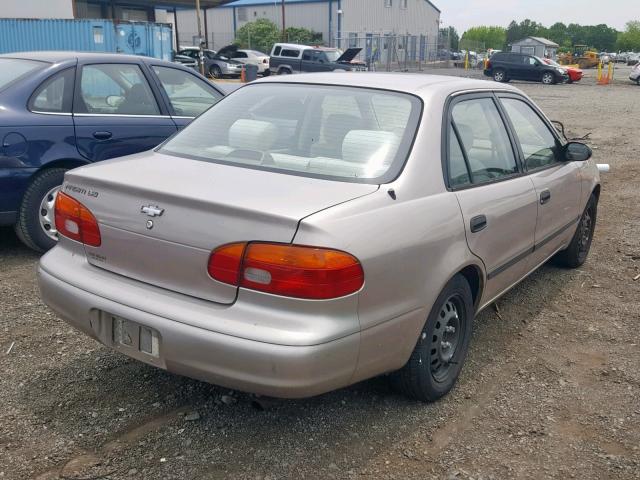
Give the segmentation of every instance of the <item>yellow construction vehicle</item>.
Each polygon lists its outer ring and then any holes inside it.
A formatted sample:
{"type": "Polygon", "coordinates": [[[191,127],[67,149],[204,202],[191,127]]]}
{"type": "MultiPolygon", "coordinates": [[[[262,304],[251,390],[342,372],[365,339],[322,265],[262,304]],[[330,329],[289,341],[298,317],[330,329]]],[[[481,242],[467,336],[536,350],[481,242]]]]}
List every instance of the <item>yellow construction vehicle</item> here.
{"type": "Polygon", "coordinates": [[[588,50],[587,45],[575,45],[572,52],[563,54],[559,56],[558,60],[561,65],[584,69],[597,67],[599,63],[599,58],[597,52],[588,50]]]}

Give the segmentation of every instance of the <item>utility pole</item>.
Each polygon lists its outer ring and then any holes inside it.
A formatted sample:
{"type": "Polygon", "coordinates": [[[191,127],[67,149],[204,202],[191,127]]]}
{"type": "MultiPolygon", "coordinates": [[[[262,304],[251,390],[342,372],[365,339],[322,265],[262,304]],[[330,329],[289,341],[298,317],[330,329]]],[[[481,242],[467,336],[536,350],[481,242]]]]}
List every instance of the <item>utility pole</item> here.
{"type": "Polygon", "coordinates": [[[281,6],[282,14],[281,12],[282,18],[282,41],[285,42],[287,41],[286,35],[286,31],[285,10],[285,0],[281,0],[281,6]]]}
{"type": "Polygon", "coordinates": [[[200,0],[196,0],[196,10],[198,29],[199,46],[200,50],[199,55],[199,67],[201,75],[205,75],[204,54],[204,43],[202,38],[201,15],[200,4],[200,0]]]}

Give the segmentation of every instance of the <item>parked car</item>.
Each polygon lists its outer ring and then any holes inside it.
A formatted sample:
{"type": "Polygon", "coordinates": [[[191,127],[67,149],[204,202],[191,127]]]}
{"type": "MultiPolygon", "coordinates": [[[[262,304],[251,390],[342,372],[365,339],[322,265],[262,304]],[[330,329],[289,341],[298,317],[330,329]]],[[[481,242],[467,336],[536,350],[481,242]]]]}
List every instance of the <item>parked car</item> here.
{"type": "Polygon", "coordinates": [[[365,62],[353,61],[363,48],[350,48],[345,51],[336,48],[314,47],[296,44],[277,43],[273,46],[270,58],[270,72],[278,75],[305,72],[319,72],[340,70],[345,71],[367,71],[365,62]]]}
{"type": "MultiPolygon", "coordinates": [[[[203,57],[205,68],[205,72],[214,78],[218,79],[226,77],[240,77],[242,72],[242,63],[219,54],[215,50],[203,49],[203,57]]],[[[193,47],[181,47],[179,54],[188,56],[198,61],[200,53],[200,48],[195,46],[193,47]]]]}
{"type": "Polygon", "coordinates": [[[230,45],[219,50],[218,54],[247,65],[254,65],[258,67],[258,74],[265,75],[269,75],[270,72],[269,67],[269,56],[264,53],[254,50],[240,49],[235,45],[230,45]]]}
{"type": "Polygon", "coordinates": [[[627,65],[630,66],[634,66],[640,63],[640,53],[633,53],[635,54],[630,54],[627,58],[627,65]]]}
{"type": "Polygon", "coordinates": [[[629,77],[630,79],[631,80],[635,82],[639,85],[640,85],[640,63],[634,67],[629,77]]]}
{"type": "Polygon", "coordinates": [[[493,55],[490,59],[484,72],[485,76],[491,77],[498,82],[507,82],[511,80],[524,80],[541,82],[545,84],[550,84],[563,83],[568,81],[569,77],[565,68],[548,65],[541,59],[532,55],[510,52],[501,52],[493,55]]]}
{"type": "Polygon", "coordinates": [[[204,78],[192,70],[174,63],[152,58],[113,54],[64,52],[32,52],[0,55],[0,195],[0,225],[14,225],[18,237],[33,250],[44,251],[56,244],[57,232],[53,217],[54,202],[66,171],[85,164],[151,149],[191,121],[196,116],[222,97],[223,93],[204,78]]]}
{"type": "Polygon", "coordinates": [[[551,59],[546,59],[546,58],[542,60],[548,65],[551,65],[557,68],[565,69],[569,78],[567,83],[572,83],[580,81],[583,77],[584,73],[582,69],[573,67],[566,66],[562,66],[555,61],[551,59]]]}
{"type": "Polygon", "coordinates": [[[452,389],[466,357],[475,315],[552,257],[569,268],[584,264],[592,242],[600,189],[599,174],[587,145],[564,141],[533,101],[514,88],[482,81],[429,75],[321,73],[258,80],[226,97],[156,150],[69,171],[56,204],[56,223],[63,238],[39,263],[38,278],[43,300],[66,321],[108,347],[151,365],[234,389],[279,397],[310,397],[392,371],[392,384],[410,397],[432,402],[452,389]]]}
{"type": "Polygon", "coordinates": [[[175,54],[174,53],[173,59],[174,63],[178,63],[195,70],[198,70],[198,64],[197,60],[191,57],[185,55],[175,54]]]}

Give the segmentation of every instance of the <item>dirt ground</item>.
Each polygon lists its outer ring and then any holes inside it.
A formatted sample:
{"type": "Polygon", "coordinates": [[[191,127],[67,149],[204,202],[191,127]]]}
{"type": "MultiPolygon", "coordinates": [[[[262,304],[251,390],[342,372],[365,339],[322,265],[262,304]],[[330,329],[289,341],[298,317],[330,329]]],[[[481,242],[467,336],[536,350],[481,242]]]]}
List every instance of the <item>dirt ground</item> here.
{"type": "Polygon", "coordinates": [[[38,256],[20,245],[10,229],[0,229],[0,479],[220,479],[224,478],[257,479],[313,478],[484,479],[525,478],[640,479],[640,281],[633,280],[640,272],[640,88],[627,82],[621,72],[614,86],[596,87],[592,72],[582,84],[552,86],[518,83],[553,118],[564,122],[571,137],[588,136],[598,162],[611,164],[612,172],[604,177],[597,232],[590,258],[582,269],[571,271],[545,266],[498,302],[499,314],[491,308],[477,317],[470,354],[457,387],[442,401],[429,405],[411,402],[391,392],[384,377],[308,400],[264,402],[258,406],[253,397],[173,375],[113,353],[63,323],[39,301],[34,272],[38,256]]]}

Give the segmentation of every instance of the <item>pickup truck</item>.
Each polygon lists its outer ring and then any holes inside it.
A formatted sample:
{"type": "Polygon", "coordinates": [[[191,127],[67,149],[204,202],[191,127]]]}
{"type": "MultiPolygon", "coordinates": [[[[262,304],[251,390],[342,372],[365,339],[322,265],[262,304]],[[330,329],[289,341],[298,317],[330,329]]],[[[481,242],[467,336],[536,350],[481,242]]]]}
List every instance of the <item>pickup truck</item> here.
{"type": "Polygon", "coordinates": [[[353,60],[361,52],[362,48],[349,48],[344,52],[337,48],[317,47],[296,44],[276,43],[272,49],[270,57],[270,70],[272,74],[289,74],[305,72],[319,72],[339,70],[346,71],[367,71],[366,63],[353,60]]]}

